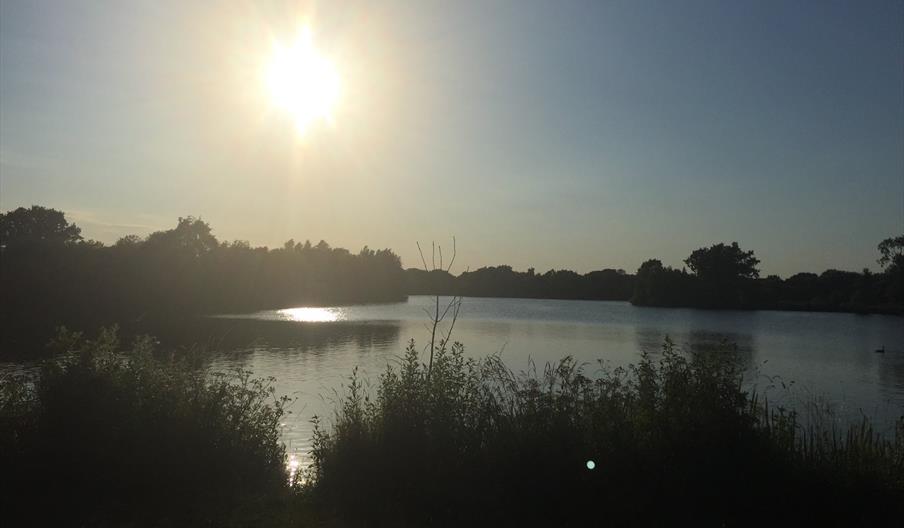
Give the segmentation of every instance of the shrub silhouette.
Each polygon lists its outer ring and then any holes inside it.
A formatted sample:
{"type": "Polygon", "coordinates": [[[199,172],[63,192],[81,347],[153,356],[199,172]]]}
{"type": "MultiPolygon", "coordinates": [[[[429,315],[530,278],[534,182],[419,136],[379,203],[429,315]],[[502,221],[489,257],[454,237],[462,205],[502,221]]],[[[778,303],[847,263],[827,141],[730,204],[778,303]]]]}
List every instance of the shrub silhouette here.
{"type": "Polygon", "coordinates": [[[115,329],[105,329],[95,340],[82,342],[77,334],[61,333],[56,342],[68,352],[46,363],[35,376],[2,379],[0,392],[0,465],[3,469],[2,495],[6,503],[4,521],[32,525],[158,525],[221,524],[227,519],[261,513],[255,504],[285,497],[289,492],[284,447],[279,438],[279,424],[286,411],[287,399],[275,397],[269,380],[253,378],[249,372],[209,373],[187,359],[155,357],[150,339],[140,339],[129,349],[122,351],[115,329]]]}
{"type": "Polygon", "coordinates": [[[740,368],[723,349],[685,358],[668,340],[659,354],[647,354],[631,369],[602,369],[591,376],[570,358],[516,375],[495,356],[480,360],[465,358],[462,344],[438,344],[430,376],[412,341],[398,367],[388,367],[371,395],[354,374],[330,427],[316,419],[312,470],[313,490],[321,504],[334,515],[375,525],[512,525],[657,524],[687,521],[697,525],[742,525],[769,521],[794,522],[863,522],[900,513],[904,489],[904,434],[895,442],[879,438],[866,426],[845,433],[803,428],[792,412],[770,410],[741,388],[740,368]],[[814,513],[810,500],[820,502],[814,513]]]}

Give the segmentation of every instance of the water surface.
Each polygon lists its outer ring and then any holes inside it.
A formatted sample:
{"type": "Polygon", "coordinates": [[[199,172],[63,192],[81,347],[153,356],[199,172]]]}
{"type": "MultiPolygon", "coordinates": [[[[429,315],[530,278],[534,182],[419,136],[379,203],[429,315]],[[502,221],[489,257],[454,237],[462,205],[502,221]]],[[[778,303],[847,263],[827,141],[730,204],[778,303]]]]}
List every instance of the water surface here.
{"type": "MultiPolygon", "coordinates": [[[[569,355],[586,364],[589,375],[598,369],[597,359],[618,367],[638,361],[641,351],[658,352],[667,335],[683,350],[719,349],[738,356],[748,370],[749,384],[775,403],[806,410],[806,404],[817,401],[832,408],[840,421],[853,421],[866,414],[877,421],[879,428],[890,432],[894,419],[904,413],[904,319],[892,316],[770,311],[717,311],[636,307],[624,302],[465,298],[452,338],[465,344],[467,354],[480,357],[498,352],[513,370],[527,369],[530,359],[539,366],[569,355]],[[874,352],[884,346],[886,353],[874,352]]],[[[337,394],[356,366],[364,378],[374,380],[389,362],[397,361],[409,339],[415,339],[421,350],[430,338],[427,312],[434,308],[434,298],[413,295],[404,303],[343,307],[305,307],[209,318],[198,332],[220,351],[214,358],[214,368],[242,367],[252,369],[257,376],[275,376],[277,392],[296,398],[283,431],[290,452],[303,459],[310,446],[311,416],[329,417],[337,394]]]]}

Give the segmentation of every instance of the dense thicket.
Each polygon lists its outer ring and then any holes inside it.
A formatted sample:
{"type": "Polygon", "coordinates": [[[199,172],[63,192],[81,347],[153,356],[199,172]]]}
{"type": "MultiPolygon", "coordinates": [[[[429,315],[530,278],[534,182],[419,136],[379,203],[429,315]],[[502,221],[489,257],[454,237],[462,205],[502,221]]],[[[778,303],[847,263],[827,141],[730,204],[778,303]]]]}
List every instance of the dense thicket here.
{"type": "Polygon", "coordinates": [[[497,356],[481,360],[465,359],[461,345],[437,345],[431,366],[422,362],[413,342],[400,364],[388,368],[371,393],[354,376],[330,426],[319,426],[315,432],[313,490],[319,503],[336,517],[370,526],[717,526],[808,525],[854,526],[890,521],[904,514],[904,421],[900,421],[897,440],[879,437],[867,424],[849,429],[800,423],[794,413],[769,408],[741,388],[742,370],[729,349],[684,356],[667,341],[660,355],[644,357],[630,369],[595,369],[591,375],[569,358],[519,375],[508,369],[497,356]]]}
{"type": "Polygon", "coordinates": [[[67,222],[62,212],[35,206],[29,209],[22,208],[0,215],[0,287],[3,297],[0,319],[4,343],[24,335],[45,335],[57,324],[88,328],[102,324],[160,317],[178,317],[190,314],[234,312],[312,304],[393,301],[405,299],[404,278],[399,257],[387,249],[373,250],[366,247],[356,254],[321,241],[317,244],[288,242],[281,248],[252,247],[246,242],[220,242],[206,222],[192,217],[180,218],[174,229],[156,232],[144,238],[126,236],[110,247],[82,239],[79,228],[67,222]]]}
{"type": "Polygon", "coordinates": [[[60,333],[54,341],[61,353],[32,374],[0,374],[0,491],[5,526],[259,526],[272,517],[289,515],[285,509],[273,510],[270,505],[283,503],[290,493],[285,452],[278,427],[285,416],[288,398],[275,396],[271,380],[253,378],[247,370],[213,374],[202,368],[196,354],[182,358],[156,354],[148,338],[139,339],[133,346],[122,347],[114,329],[105,329],[95,340],[84,342],[77,333],[60,333]]]}
{"type": "Polygon", "coordinates": [[[499,358],[465,359],[462,346],[438,343],[428,364],[412,342],[401,361],[388,368],[369,393],[354,375],[332,421],[317,421],[312,468],[303,471],[304,483],[291,479],[279,431],[289,401],[275,396],[270,380],[252,378],[249,372],[216,373],[205,370],[198,356],[156,352],[147,337],[122,348],[114,330],[105,330],[89,343],[68,332],[54,340],[62,352],[35,373],[0,376],[0,489],[4,521],[13,526],[579,526],[606,524],[640,526],[872,525],[885,525],[904,514],[904,417],[894,438],[879,436],[868,425],[840,428],[826,415],[806,425],[792,412],[769,408],[741,388],[742,368],[729,348],[682,355],[667,340],[660,355],[645,355],[629,369],[586,369],[569,359],[516,375],[499,358]]]}

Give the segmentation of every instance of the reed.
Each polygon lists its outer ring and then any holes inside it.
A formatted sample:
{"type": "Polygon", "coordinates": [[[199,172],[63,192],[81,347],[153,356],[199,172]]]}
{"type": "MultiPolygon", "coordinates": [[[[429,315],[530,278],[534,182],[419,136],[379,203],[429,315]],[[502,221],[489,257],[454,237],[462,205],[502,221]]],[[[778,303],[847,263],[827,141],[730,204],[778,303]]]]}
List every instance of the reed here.
{"type": "Polygon", "coordinates": [[[412,341],[398,364],[387,369],[371,394],[353,373],[345,397],[329,423],[316,419],[313,464],[310,473],[313,495],[336,517],[378,524],[442,525],[471,524],[577,525],[586,523],[655,524],[688,521],[698,525],[742,525],[755,522],[810,522],[821,519],[832,524],[883,520],[899,513],[904,496],[902,430],[892,439],[878,435],[867,421],[845,430],[828,421],[803,426],[795,412],[771,407],[743,388],[741,367],[723,350],[684,356],[667,340],[657,354],[644,354],[636,365],[624,369],[580,364],[570,358],[515,373],[494,356],[479,360],[465,357],[462,344],[437,343],[430,369],[412,341]]]}

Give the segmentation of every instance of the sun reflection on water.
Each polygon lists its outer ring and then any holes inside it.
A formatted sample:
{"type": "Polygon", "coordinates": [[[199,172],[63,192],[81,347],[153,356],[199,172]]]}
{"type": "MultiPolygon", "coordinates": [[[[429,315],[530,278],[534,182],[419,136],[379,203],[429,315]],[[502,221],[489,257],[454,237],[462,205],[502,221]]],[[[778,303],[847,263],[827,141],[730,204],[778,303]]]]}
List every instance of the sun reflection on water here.
{"type": "Polygon", "coordinates": [[[287,320],[302,322],[332,322],[345,319],[345,314],[341,308],[298,307],[279,310],[278,313],[287,320]]]}
{"type": "Polygon", "coordinates": [[[300,464],[299,458],[295,455],[290,455],[288,462],[287,467],[289,474],[289,483],[292,484],[294,483],[299,470],[300,464]]]}

